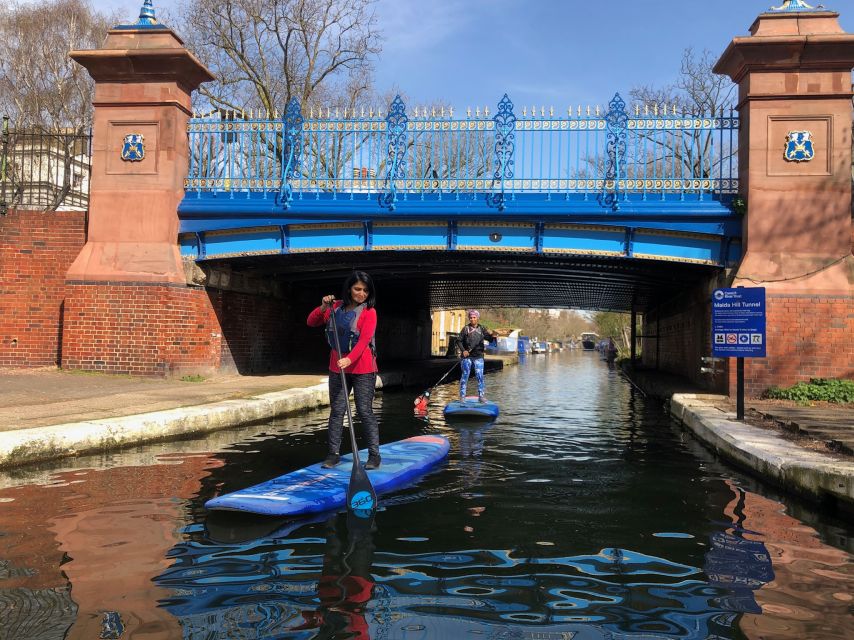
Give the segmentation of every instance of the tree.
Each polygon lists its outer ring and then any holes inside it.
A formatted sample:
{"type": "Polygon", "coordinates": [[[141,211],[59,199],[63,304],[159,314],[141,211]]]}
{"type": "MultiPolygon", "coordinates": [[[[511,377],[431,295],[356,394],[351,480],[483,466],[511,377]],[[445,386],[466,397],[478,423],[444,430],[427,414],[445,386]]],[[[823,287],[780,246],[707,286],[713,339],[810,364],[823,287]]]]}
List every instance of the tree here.
{"type": "MultiPolygon", "coordinates": [[[[658,88],[648,85],[636,86],[630,90],[630,96],[647,112],[651,107],[655,112],[712,117],[731,114],[737,87],[728,77],[716,74],[712,70],[717,58],[708,49],[699,54],[689,47],[683,51],[679,75],[674,83],[658,88]]],[[[669,170],[676,176],[682,175],[677,167],[684,167],[684,175],[700,178],[709,178],[715,174],[715,167],[732,160],[734,167],[737,150],[735,145],[730,148],[715,147],[717,134],[713,130],[689,129],[681,132],[675,131],[663,136],[657,136],[652,132],[639,134],[652,148],[644,160],[647,166],[646,174],[662,175],[669,170]]],[[[644,166],[643,162],[634,166],[644,166]]]]}
{"type": "Polygon", "coordinates": [[[372,57],[380,52],[380,44],[373,7],[376,0],[188,0],[182,8],[183,24],[181,29],[190,48],[217,77],[217,82],[203,85],[198,93],[213,107],[234,110],[253,109],[271,113],[284,108],[295,97],[307,112],[311,104],[350,109],[369,95],[372,82],[372,57]]]}
{"type": "Polygon", "coordinates": [[[683,51],[679,74],[672,84],[657,88],[650,85],[641,85],[630,89],[630,96],[641,105],[666,105],[670,108],[676,105],[676,111],[689,114],[717,114],[733,105],[737,87],[728,77],[716,74],[712,70],[717,58],[710,51],[706,50],[699,54],[690,47],[683,51]]]}
{"type": "Polygon", "coordinates": [[[631,314],[615,312],[597,312],[594,317],[594,322],[597,328],[599,335],[603,337],[613,337],[620,351],[625,352],[629,352],[631,343],[631,314]]]}
{"type": "Polygon", "coordinates": [[[108,30],[118,19],[98,12],[83,0],[43,0],[37,3],[0,8],[0,111],[11,117],[18,127],[35,128],[48,132],[57,132],[72,129],[80,133],[89,129],[92,122],[92,95],[94,85],[86,70],[68,57],[68,51],[75,49],[92,49],[100,47],[108,30]]]}
{"type": "Polygon", "coordinates": [[[0,8],[0,112],[10,119],[4,120],[2,170],[0,177],[0,207],[36,206],[45,210],[56,210],[71,194],[77,197],[76,205],[85,206],[85,177],[88,173],[88,136],[92,121],[93,83],[86,70],[67,56],[72,49],[92,49],[100,46],[108,30],[118,19],[95,11],[83,0],[43,0],[38,3],[0,8]]]}
{"type": "MultiPolygon", "coordinates": [[[[372,85],[372,59],[381,49],[373,8],[376,0],[187,0],[183,6],[181,31],[186,38],[188,46],[216,76],[218,81],[202,85],[194,99],[203,111],[212,108],[230,119],[241,119],[254,112],[263,120],[282,115],[291,101],[296,100],[305,119],[333,115],[354,118],[359,107],[375,100],[372,85]]],[[[347,167],[356,170],[351,153],[368,138],[365,131],[343,131],[330,122],[308,132],[301,140],[301,164],[294,175],[313,179],[315,188],[329,191],[333,181],[343,178],[347,167]]],[[[281,132],[272,134],[261,132],[254,147],[200,149],[192,151],[197,166],[214,165],[227,155],[234,166],[255,162],[266,174],[255,176],[268,180],[279,180],[288,161],[288,144],[281,132]]],[[[379,169],[375,161],[370,167],[376,175],[379,169]]]]}
{"type": "Polygon", "coordinates": [[[562,310],[556,315],[545,310],[522,308],[492,308],[483,310],[482,322],[492,329],[499,328],[517,328],[521,330],[522,335],[534,336],[546,340],[563,340],[569,336],[578,336],[583,332],[591,330],[592,324],[584,315],[574,310],[562,310]]]}

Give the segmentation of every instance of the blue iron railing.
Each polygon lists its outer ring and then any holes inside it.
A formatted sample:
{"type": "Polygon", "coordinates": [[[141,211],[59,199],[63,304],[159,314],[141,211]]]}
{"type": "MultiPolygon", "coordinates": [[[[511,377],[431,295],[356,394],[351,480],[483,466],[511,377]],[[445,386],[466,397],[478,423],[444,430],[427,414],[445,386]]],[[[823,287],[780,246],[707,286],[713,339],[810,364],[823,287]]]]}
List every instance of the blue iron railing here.
{"type": "Polygon", "coordinates": [[[189,121],[190,164],[185,186],[188,196],[213,193],[235,198],[271,198],[284,209],[305,198],[373,199],[379,208],[393,210],[397,202],[429,196],[435,198],[482,199],[487,206],[502,210],[520,194],[541,194],[548,199],[563,196],[597,201],[605,208],[618,209],[622,201],[661,198],[704,199],[737,193],[737,150],[739,119],[730,109],[727,113],[685,115],[670,105],[628,109],[618,94],[605,110],[576,108],[563,118],[546,109],[517,112],[506,95],[494,116],[487,109],[459,117],[451,110],[407,109],[398,97],[387,114],[327,110],[303,112],[294,100],[280,119],[277,114],[218,111],[189,121]]]}

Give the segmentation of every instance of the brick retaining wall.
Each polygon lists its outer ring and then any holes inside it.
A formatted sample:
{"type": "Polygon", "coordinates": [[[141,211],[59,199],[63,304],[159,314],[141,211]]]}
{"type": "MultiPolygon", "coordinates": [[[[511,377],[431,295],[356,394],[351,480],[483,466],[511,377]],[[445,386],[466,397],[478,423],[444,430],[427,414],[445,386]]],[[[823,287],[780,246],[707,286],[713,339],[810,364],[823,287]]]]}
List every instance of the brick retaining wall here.
{"type": "Polygon", "coordinates": [[[81,211],[62,211],[52,212],[12,210],[0,218],[0,367],[32,367],[56,365],[60,360],[61,325],[62,307],[65,294],[64,274],[85,244],[86,213],[81,211]]]}
{"type": "Polygon", "coordinates": [[[140,375],[168,375],[184,371],[201,371],[218,367],[220,359],[221,337],[218,321],[210,305],[208,296],[204,289],[179,285],[136,283],[68,282],[67,286],[62,347],[62,368],[140,375]]]}
{"type": "Polygon", "coordinates": [[[285,352],[283,311],[284,301],[270,297],[195,287],[146,283],[108,283],[68,282],[61,363],[64,368],[91,370],[126,374],[164,376],[194,372],[203,373],[222,368],[236,370],[242,373],[261,373],[281,369],[285,352]]]}
{"type": "Polygon", "coordinates": [[[706,285],[701,285],[660,306],[644,317],[643,336],[654,336],[658,331],[659,339],[648,337],[642,339],[642,362],[644,366],[653,367],[657,366],[659,370],[684,376],[699,385],[712,391],[724,389],[725,373],[714,377],[700,372],[701,357],[710,355],[711,349],[711,304],[706,285]]]}
{"type": "MultiPolygon", "coordinates": [[[[758,397],[771,386],[788,386],[817,377],[854,379],[854,297],[798,294],[780,295],[769,290],[766,295],[767,358],[745,358],[745,393],[747,397],[758,397]]],[[[658,368],[663,371],[685,376],[704,387],[734,396],[736,392],[736,361],[733,357],[726,364],[725,373],[716,376],[715,383],[710,375],[699,373],[700,357],[711,355],[710,304],[704,289],[698,289],[647,314],[643,331],[645,335],[655,334],[657,326],[661,334],[658,349],[658,368]]],[[[653,368],[656,364],[656,339],[644,338],[642,363],[653,368]]]]}
{"type": "MultiPolygon", "coordinates": [[[[811,378],[843,378],[854,379],[854,296],[797,295],[780,295],[767,291],[766,298],[767,337],[767,358],[745,358],[745,394],[749,397],[757,397],[770,386],[790,386],[800,381],[807,381],[811,378]]],[[[735,373],[730,376],[730,391],[735,394],[735,373]]],[[[731,360],[731,371],[735,371],[735,359],[731,360]]]]}

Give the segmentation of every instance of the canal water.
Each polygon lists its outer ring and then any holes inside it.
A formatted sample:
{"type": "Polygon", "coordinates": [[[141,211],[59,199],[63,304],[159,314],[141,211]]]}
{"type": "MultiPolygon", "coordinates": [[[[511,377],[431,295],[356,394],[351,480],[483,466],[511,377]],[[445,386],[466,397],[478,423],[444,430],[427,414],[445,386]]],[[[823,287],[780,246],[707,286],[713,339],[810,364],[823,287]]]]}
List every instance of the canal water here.
{"type": "Polygon", "coordinates": [[[214,434],[204,439],[169,443],[7,472],[0,479],[0,640],[61,638],[232,639],[401,639],[602,640],[852,638],[852,529],[781,497],[723,464],[671,423],[661,403],[646,398],[592,352],[536,355],[487,378],[487,396],[500,404],[502,413],[496,423],[445,423],[440,408],[457,394],[455,383],[438,388],[426,420],[412,416],[413,391],[386,392],[376,398],[383,442],[431,432],[449,437],[452,447],[447,463],[406,489],[383,497],[371,532],[350,533],[345,516],[330,514],[302,521],[206,513],[203,502],[215,495],[241,488],[318,461],[325,452],[325,410],[214,434]]]}

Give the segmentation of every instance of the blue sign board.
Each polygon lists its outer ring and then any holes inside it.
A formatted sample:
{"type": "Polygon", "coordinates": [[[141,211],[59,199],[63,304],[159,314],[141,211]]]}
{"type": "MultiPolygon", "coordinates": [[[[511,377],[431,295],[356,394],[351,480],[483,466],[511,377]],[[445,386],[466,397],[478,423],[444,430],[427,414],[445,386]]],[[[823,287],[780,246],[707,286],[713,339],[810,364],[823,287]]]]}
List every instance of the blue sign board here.
{"type": "Polygon", "coordinates": [[[766,357],[766,339],[765,288],[728,288],[716,289],[712,295],[712,354],[716,357],[766,357]]]}

